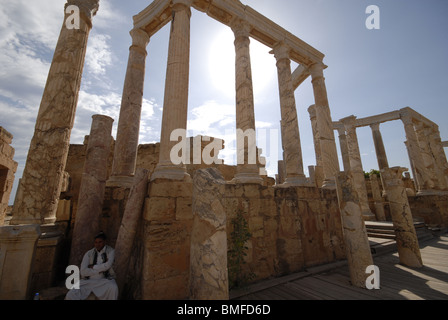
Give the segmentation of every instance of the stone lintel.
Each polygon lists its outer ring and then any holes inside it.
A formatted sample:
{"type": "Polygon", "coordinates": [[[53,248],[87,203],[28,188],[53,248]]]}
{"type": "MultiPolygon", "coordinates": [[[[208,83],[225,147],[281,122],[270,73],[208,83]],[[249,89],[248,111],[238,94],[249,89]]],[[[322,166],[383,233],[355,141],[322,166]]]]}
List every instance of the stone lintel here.
{"type": "MultiPolygon", "coordinates": [[[[193,8],[205,13],[216,20],[228,26],[235,17],[239,18],[244,20],[252,26],[250,36],[269,47],[273,48],[277,43],[282,41],[291,47],[291,60],[309,66],[314,63],[323,61],[325,55],[273,22],[250,7],[236,1],[216,0],[212,2],[205,2],[201,0],[195,0],[192,4],[193,8]]],[[[144,29],[148,32],[149,36],[153,35],[169,22],[172,20],[172,1],[168,0],[155,0],[146,8],[138,14],[133,17],[134,21],[134,27],[144,29]]]]}

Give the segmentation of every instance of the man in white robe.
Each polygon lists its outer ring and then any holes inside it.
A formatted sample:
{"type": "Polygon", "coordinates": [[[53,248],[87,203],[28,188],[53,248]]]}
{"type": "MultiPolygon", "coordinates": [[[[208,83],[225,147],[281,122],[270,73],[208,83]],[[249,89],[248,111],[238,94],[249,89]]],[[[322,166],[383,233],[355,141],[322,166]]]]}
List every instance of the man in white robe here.
{"type": "Polygon", "coordinates": [[[118,296],[118,287],[115,280],[115,274],[112,268],[114,261],[115,253],[114,249],[106,244],[106,238],[104,233],[101,233],[94,238],[94,248],[88,251],[84,256],[82,261],[80,270],[81,276],[80,285],[80,289],[70,289],[65,298],[67,300],[86,300],[92,292],[99,300],[117,300],[118,296]]]}

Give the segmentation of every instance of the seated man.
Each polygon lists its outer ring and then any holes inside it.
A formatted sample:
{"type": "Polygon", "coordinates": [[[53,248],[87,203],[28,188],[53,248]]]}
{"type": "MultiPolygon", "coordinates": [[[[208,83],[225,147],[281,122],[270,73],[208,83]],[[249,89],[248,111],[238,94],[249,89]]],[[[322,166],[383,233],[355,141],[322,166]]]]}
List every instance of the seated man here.
{"type": "Polygon", "coordinates": [[[106,238],[105,234],[101,232],[94,239],[94,248],[86,252],[82,261],[80,270],[81,276],[80,285],[80,289],[71,289],[67,294],[65,298],[67,300],[85,300],[92,292],[99,300],[116,300],[118,297],[118,287],[115,280],[114,281],[115,274],[112,268],[114,261],[115,252],[114,249],[106,244],[106,238]]]}

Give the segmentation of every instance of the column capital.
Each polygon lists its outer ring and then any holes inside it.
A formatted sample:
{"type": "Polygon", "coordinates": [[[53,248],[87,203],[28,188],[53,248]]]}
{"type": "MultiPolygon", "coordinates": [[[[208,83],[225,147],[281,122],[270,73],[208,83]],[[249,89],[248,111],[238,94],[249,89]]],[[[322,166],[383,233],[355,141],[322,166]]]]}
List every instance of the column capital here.
{"type": "Polygon", "coordinates": [[[132,38],[132,45],[135,46],[145,49],[149,43],[150,42],[150,38],[147,32],[143,30],[138,28],[134,28],[129,32],[132,38]]]}
{"type": "Polygon", "coordinates": [[[372,131],[379,131],[380,123],[378,122],[379,123],[374,123],[370,124],[370,129],[371,127],[372,131]]]}
{"type": "Polygon", "coordinates": [[[234,33],[235,34],[235,38],[239,38],[241,37],[248,38],[252,29],[252,26],[246,21],[237,17],[230,22],[230,27],[234,33]]]}
{"type": "Polygon", "coordinates": [[[290,46],[289,46],[282,41],[275,45],[272,51],[277,61],[286,60],[284,59],[290,60],[290,54],[291,50],[290,46]]]}
{"type": "Polygon", "coordinates": [[[346,129],[347,130],[351,129],[356,128],[356,121],[357,117],[353,115],[346,117],[339,120],[342,124],[343,123],[346,129]]]}
{"type": "Polygon", "coordinates": [[[67,0],[65,7],[66,8],[71,5],[73,5],[77,6],[84,15],[91,20],[96,14],[99,9],[99,0],[67,0]]]}
{"type": "Polygon", "coordinates": [[[324,70],[326,66],[321,62],[317,62],[308,67],[308,70],[311,75],[313,79],[323,78],[323,70],[324,70]]]}

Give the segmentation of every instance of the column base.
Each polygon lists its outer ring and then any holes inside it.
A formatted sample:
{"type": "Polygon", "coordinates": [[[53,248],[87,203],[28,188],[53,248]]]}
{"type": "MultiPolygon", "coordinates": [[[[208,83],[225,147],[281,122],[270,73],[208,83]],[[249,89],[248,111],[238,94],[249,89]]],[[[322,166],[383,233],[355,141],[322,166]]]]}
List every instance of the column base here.
{"type": "Polygon", "coordinates": [[[151,176],[150,181],[153,181],[157,179],[164,179],[180,181],[184,180],[186,181],[190,181],[192,180],[190,175],[186,172],[186,170],[185,166],[168,165],[158,164],[154,172],[151,176]]]}
{"type": "Polygon", "coordinates": [[[132,187],[134,180],[134,176],[111,176],[106,182],[106,187],[121,187],[128,188],[132,187]]]}

